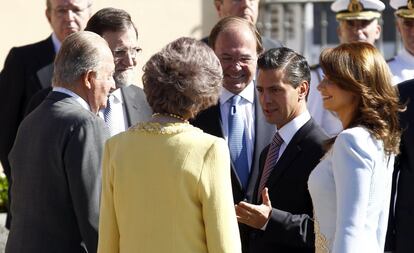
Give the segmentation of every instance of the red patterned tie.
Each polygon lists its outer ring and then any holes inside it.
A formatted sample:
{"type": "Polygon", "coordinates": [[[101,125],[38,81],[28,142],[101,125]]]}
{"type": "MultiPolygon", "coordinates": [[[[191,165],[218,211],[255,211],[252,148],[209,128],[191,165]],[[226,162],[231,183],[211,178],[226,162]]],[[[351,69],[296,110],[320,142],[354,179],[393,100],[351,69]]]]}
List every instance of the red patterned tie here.
{"type": "Polygon", "coordinates": [[[261,177],[259,186],[258,191],[258,198],[260,201],[261,197],[261,193],[263,190],[272,171],[276,164],[279,154],[280,147],[283,142],[283,140],[279,134],[280,133],[276,132],[273,138],[268,151],[263,171],[261,177]]]}

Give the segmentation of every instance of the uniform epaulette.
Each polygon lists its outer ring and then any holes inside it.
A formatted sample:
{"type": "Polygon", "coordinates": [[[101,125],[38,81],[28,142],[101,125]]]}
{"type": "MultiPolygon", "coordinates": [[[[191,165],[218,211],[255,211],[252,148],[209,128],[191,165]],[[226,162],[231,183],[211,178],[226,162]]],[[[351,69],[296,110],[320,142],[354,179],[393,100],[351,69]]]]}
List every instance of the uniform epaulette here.
{"type": "Polygon", "coordinates": [[[395,57],[393,57],[387,60],[386,61],[387,63],[391,62],[395,60],[395,57]]]}

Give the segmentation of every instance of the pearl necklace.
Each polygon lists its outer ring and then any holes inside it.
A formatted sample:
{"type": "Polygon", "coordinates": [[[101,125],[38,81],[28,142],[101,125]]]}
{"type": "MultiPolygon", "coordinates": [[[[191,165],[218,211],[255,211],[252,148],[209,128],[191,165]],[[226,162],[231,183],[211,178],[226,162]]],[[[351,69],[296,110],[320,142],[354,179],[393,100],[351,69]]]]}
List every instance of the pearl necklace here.
{"type": "Polygon", "coordinates": [[[184,122],[185,123],[189,123],[189,121],[185,119],[181,116],[175,114],[169,113],[155,113],[151,115],[153,116],[152,117],[166,116],[174,118],[184,122]]]}

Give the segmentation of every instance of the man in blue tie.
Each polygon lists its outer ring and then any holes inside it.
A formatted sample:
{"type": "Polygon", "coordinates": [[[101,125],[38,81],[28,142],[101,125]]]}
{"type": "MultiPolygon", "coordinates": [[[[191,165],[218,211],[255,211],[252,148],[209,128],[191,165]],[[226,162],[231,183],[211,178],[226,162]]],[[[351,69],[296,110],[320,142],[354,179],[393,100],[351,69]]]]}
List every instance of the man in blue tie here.
{"type": "MultiPolygon", "coordinates": [[[[251,201],[258,174],[259,155],[262,150],[270,141],[275,131],[275,127],[265,121],[258,99],[255,88],[255,78],[257,57],[262,51],[261,38],[253,24],[242,18],[234,17],[227,17],[218,22],[211,32],[209,40],[213,49],[221,63],[224,75],[222,92],[219,98],[219,103],[200,113],[192,122],[196,126],[213,135],[225,138],[228,142],[231,155],[231,171],[234,202],[238,203],[243,200],[251,201]]],[[[240,230],[243,248],[243,252],[247,252],[247,226],[240,224],[240,230]]]]}
{"type": "Polygon", "coordinates": [[[236,205],[236,213],[238,221],[251,227],[249,242],[249,252],[265,252],[314,253],[314,236],[312,216],[312,203],[307,188],[308,176],[324,154],[323,145],[328,138],[324,131],[313,121],[306,107],[306,98],[309,90],[310,70],[305,58],[288,48],[270,49],[258,58],[258,67],[257,90],[265,118],[270,123],[276,125],[277,131],[271,139],[271,143],[261,152],[259,167],[259,174],[252,203],[248,203],[243,201],[236,205]]]}

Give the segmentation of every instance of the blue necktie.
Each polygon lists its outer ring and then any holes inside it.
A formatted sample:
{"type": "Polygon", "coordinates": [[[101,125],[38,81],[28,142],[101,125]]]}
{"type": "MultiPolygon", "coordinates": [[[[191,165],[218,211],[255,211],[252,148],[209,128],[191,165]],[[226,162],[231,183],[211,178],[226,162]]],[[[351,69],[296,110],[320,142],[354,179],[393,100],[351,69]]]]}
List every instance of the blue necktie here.
{"type": "Polygon", "coordinates": [[[240,95],[234,95],[231,100],[231,103],[228,121],[229,133],[228,140],[231,159],[244,189],[246,189],[249,177],[249,171],[247,155],[246,134],[242,113],[238,105],[241,99],[240,95]]]}

